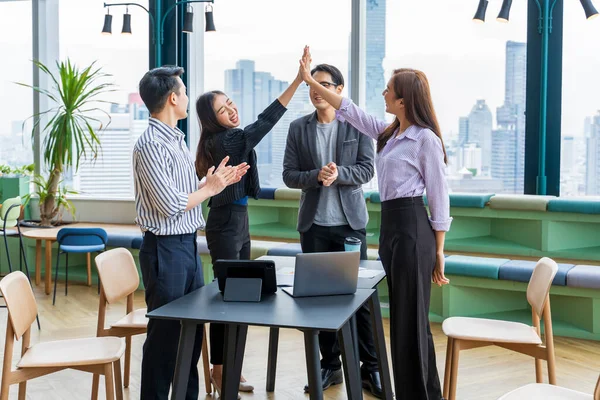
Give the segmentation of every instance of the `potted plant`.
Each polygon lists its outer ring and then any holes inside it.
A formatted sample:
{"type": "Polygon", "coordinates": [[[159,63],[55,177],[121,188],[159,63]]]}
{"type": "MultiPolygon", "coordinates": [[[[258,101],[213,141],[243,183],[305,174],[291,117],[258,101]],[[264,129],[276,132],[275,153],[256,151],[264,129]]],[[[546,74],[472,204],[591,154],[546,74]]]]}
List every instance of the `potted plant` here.
{"type": "MultiPolygon", "coordinates": [[[[62,185],[62,179],[58,185],[58,189],[53,193],[54,201],[54,207],[49,216],[50,220],[54,222],[55,225],[59,225],[63,224],[62,218],[65,210],[69,211],[74,220],[75,218],[75,205],[66,197],[69,195],[78,193],[62,185]]],[[[35,175],[33,182],[35,186],[34,193],[39,200],[39,204],[46,202],[51,193],[50,182],[40,175],[35,175]]],[[[31,194],[28,194],[23,197],[25,206],[31,201],[31,194]]],[[[27,221],[23,226],[35,226],[39,225],[43,226],[41,222],[32,224],[31,221],[27,221]]]]}
{"type": "MultiPolygon", "coordinates": [[[[20,167],[14,167],[7,165],[0,165],[0,205],[5,199],[13,198],[18,196],[23,197],[30,193],[30,179],[34,169],[34,164],[24,165],[20,167]]],[[[25,213],[26,217],[28,217],[27,212],[25,213]]]]}
{"type": "Polygon", "coordinates": [[[33,133],[40,124],[40,117],[46,115],[50,119],[42,128],[40,133],[44,138],[42,149],[45,165],[49,173],[47,179],[38,176],[35,181],[44,182],[44,187],[36,189],[37,195],[44,194],[39,203],[41,226],[51,226],[54,218],[61,213],[60,208],[69,205],[64,200],[64,196],[72,191],[60,188],[63,173],[68,167],[76,173],[82,159],[96,159],[101,143],[98,135],[105,127],[98,118],[98,114],[106,115],[110,124],[110,114],[99,108],[97,103],[111,103],[98,98],[104,94],[115,90],[113,84],[105,81],[109,75],[94,67],[94,63],[81,69],[68,59],[64,62],[57,62],[57,74],[52,73],[43,63],[37,61],[33,62],[53,83],[53,88],[49,90],[21,83],[20,85],[28,87],[46,96],[54,103],[52,108],[31,117],[34,121],[33,133]]]}

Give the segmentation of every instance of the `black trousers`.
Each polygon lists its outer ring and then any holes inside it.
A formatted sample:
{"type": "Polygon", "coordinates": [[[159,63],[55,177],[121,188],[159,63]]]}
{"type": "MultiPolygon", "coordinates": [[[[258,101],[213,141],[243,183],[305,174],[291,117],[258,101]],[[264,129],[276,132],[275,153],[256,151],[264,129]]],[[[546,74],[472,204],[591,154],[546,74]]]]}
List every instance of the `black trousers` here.
{"type": "MultiPolygon", "coordinates": [[[[203,286],[204,282],[201,262],[197,251],[196,234],[158,236],[146,231],[139,254],[139,258],[145,290],[145,298],[148,310],[151,311],[179,298],[203,286]]],[[[173,379],[181,326],[180,321],[173,321],[150,319],[147,328],[147,337],[143,346],[141,389],[140,398],[144,400],[159,399],[168,399],[169,389],[173,379]]],[[[197,366],[199,360],[202,343],[203,325],[198,325],[192,357],[192,362],[186,395],[186,399],[195,400],[199,394],[199,378],[197,366]]]]}
{"type": "MultiPolygon", "coordinates": [[[[250,259],[251,244],[249,230],[247,206],[232,204],[210,209],[206,224],[205,233],[209,250],[213,265],[218,259],[233,260],[237,259],[246,260],[250,259]]],[[[222,324],[211,323],[209,328],[211,365],[223,365],[225,326],[222,324]]]]}
{"type": "MultiPolygon", "coordinates": [[[[365,229],[359,230],[353,230],[349,225],[326,227],[313,224],[308,231],[300,234],[302,251],[306,253],[338,251],[344,251],[344,242],[346,237],[352,236],[360,239],[362,243],[361,252],[361,259],[367,260],[367,252],[366,233],[365,229]]],[[[378,366],[373,334],[370,311],[367,305],[363,305],[358,311],[356,315],[359,346],[359,356],[362,363],[361,369],[363,373],[378,371],[378,366]]],[[[340,369],[342,365],[340,359],[341,352],[336,332],[319,332],[319,345],[322,357],[321,367],[336,370],[340,369]]]]}
{"type": "Polygon", "coordinates": [[[382,202],[381,228],[379,253],[386,273],[389,290],[390,316],[390,336],[392,361],[395,384],[395,392],[397,400],[440,400],[442,396],[436,364],[435,350],[428,318],[432,275],[436,260],[436,249],[435,234],[431,227],[422,197],[392,199],[382,202]]]}

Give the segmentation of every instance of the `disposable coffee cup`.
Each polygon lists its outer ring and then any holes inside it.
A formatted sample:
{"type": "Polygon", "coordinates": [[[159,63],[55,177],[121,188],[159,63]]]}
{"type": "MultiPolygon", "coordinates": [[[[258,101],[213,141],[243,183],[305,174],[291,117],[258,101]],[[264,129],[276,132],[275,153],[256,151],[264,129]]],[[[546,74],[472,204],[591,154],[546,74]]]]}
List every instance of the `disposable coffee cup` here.
{"type": "Polygon", "coordinates": [[[351,252],[355,251],[360,252],[362,243],[360,239],[353,237],[347,237],[344,243],[345,251],[349,251],[351,252]]]}

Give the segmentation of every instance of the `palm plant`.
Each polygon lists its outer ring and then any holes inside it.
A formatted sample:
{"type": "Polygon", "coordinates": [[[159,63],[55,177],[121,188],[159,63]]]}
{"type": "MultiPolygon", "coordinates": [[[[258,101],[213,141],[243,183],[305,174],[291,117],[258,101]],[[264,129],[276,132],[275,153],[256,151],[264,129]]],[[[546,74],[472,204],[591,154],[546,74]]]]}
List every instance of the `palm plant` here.
{"type": "Polygon", "coordinates": [[[45,190],[47,194],[44,199],[40,198],[41,226],[49,226],[65,204],[61,199],[59,186],[62,181],[61,176],[67,167],[77,172],[81,160],[89,158],[95,161],[101,145],[98,133],[105,128],[102,123],[95,115],[102,113],[106,115],[110,124],[110,117],[107,112],[95,106],[95,104],[105,102],[97,97],[114,90],[114,85],[104,81],[109,75],[94,67],[95,62],[81,70],[67,58],[66,62],[57,62],[57,77],[44,64],[38,61],[32,62],[52,80],[54,87],[50,90],[20,83],[20,85],[28,87],[48,97],[54,104],[52,108],[34,115],[33,134],[39,125],[41,116],[48,114],[49,120],[40,132],[44,136],[43,147],[44,160],[49,172],[45,190]],[[99,127],[94,129],[93,124],[99,127]]]}

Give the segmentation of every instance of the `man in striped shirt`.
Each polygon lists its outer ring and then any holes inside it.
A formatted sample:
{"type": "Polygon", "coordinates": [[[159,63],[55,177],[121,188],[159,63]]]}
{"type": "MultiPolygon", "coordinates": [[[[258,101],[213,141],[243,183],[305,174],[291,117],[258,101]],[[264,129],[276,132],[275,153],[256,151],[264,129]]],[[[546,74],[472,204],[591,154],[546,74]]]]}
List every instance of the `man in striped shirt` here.
{"type": "MultiPolygon", "coordinates": [[[[133,169],[137,223],[144,233],[139,259],[145,288],[145,298],[149,312],[203,286],[202,268],[196,245],[196,232],[205,225],[200,206],[201,202],[221,192],[226,186],[238,182],[248,169],[245,163],[234,167],[226,166],[229,157],[224,159],[216,170],[212,167],[201,184],[198,180],[193,161],[184,139],[184,134],[176,127],[177,121],[187,118],[188,99],[185,86],[180,77],[184,69],[179,67],[165,66],[148,71],[139,83],[140,95],[151,115],[148,128],[137,141],[133,151],[133,169]]],[[[149,320],[147,337],[143,347],[141,392],[141,399],[167,399],[173,376],[181,325],[176,321],[149,320]]],[[[191,368],[186,399],[197,399],[199,392],[198,368],[191,368]]],[[[202,326],[198,325],[192,358],[192,365],[198,365],[202,340],[202,326]]]]}

